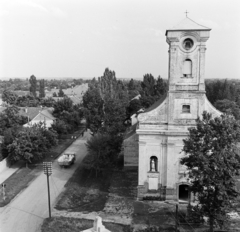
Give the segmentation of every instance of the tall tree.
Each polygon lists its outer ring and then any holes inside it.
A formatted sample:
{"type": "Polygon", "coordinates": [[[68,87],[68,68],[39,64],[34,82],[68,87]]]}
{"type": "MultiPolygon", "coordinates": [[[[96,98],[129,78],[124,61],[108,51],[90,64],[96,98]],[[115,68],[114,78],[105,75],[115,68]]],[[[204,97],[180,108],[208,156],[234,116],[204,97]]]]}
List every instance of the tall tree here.
{"type": "Polygon", "coordinates": [[[104,103],[102,99],[99,91],[98,88],[91,88],[87,90],[83,97],[83,105],[85,112],[84,112],[87,123],[87,127],[91,130],[93,134],[96,134],[102,126],[103,120],[103,103],[104,103]]]}
{"type": "Polygon", "coordinates": [[[65,95],[63,91],[61,85],[58,93],[58,97],[64,97],[65,95]]]}
{"type": "Polygon", "coordinates": [[[153,74],[145,74],[143,77],[143,82],[141,83],[143,92],[144,92],[144,95],[149,96],[153,96],[155,92],[155,80],[153,76],[151,75],[153,74]]]}
{"type": "Polygon", "coordinates": [[[164,95],[167,91],[167,83],[159,76],[157,79],[155,87],[155,92],[154,94],[158,97],[160,97],[164,95]]]}
{"type": "Polygon", "coordinates": [[[29,80],[30,84],[30,92],[35,98],[36,96],[37,84],[37,80],[35,76],[33,75],[32,75],[29,80]]]}
{"type": "Polygon", "coordinates": [[[115,99],[109,98],[110,99],[106,99],[104,103],[104,113],[103,126],[102,130],[112,136],[121,135],[125,132],[126,128],[124,124],[124,121],[126,117],[126,107],[124,103],[119,99],[115,99]]]}
{"type": "Polygon", "coordinates": [[[196,127],[189,129],[189,135],[187,139],[183,140],[184,144],[183,150],[187,155],[181,160],[181,164],[186,166],[189,171],[189,176],[191,184],[190,189],[197,198],[198,208],[202,216],[206,216],[209,218],[210,230],[212,232],[215,224],[218,224],[221,228],[228,219],[227,214],[231,208],[234,200],[239,194],[236,190],[234,176],[239,175],[240,165],[240,158],[237,153],[235,147],[240,138],[240,123],[231,116],[227,115],[223,115],[220,117],[212,118],[211,114],[204,112],[201,119],[198,117],[196,127]]]}
{"type": "Polygon", "coordinates": [[[39,92],[39,96],[40,98],[44,98],[45,96],[45,83],[44,79],[43,79],[39,81],[40,87],[39,92]]]}

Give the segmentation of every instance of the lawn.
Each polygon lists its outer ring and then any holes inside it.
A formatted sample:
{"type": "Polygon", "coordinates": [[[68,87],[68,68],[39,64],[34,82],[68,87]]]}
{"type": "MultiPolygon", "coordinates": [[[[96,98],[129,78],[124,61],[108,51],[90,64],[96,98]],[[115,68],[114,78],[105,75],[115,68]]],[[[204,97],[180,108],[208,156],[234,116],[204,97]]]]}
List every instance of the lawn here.
{"type": "Polygon", "coordinates": [[[3,197],[0,198],[0,207],[2,207],[6,205],[14,198],[23,190],[37,177],[41,170],[38,168],[33,167],[27,168],[24,166],[18,170],[13,174],[5,181],[4,180],[5,185],[6,183],[5,194],[6,197],[4,201],[3,197]]]}
{"type": "Polygon", "coordinates": [[[75,172],[65,186],[65,191],[61,193],[58,201],[55,207],[58,210],[66,210],[76,212],[89,212],[96,211],[94,212],[102,211],[105,205],[108,195],[108,189],[109,189],[112,172],[107,170],[103,172],[101,176],[96,177],[94,172],[90,172],[81,165],[75,172]]]}
{"type": "MultiPolygon", "coordinates": [[[[45,219],[41,229],[45,232],[79,232],[86,229],[93,227],[93,221],[91,220],[74,218],[56,217],[49,219],[45,219]]],[[[128,232],[132,231],[129,226],[106,222],[103,222],[103,225],[109,230],[113,232],[128,232]]]]}

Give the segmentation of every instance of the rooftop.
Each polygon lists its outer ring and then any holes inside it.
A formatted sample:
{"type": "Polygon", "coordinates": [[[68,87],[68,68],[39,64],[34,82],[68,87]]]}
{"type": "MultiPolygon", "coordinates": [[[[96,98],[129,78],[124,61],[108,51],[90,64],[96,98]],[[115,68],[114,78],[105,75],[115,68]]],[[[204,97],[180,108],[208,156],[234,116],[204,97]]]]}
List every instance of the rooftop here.
{"type": "Polygon", "coordinates": [[[166,36],[168,31],[173,31],[190,30],[206,30],[208,31],[212,29],[209,28],[204,26],[197,23],[191,19],[187,17],[185,18],[175,26],[170,29],[166,30],[166,36]]]}

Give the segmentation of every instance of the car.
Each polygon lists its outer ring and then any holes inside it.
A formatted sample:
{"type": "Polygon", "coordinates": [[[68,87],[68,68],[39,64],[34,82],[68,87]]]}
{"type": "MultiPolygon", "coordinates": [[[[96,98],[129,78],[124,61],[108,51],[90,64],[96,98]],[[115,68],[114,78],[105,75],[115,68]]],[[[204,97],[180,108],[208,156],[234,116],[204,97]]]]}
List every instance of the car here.
{"type": "Polygon", "coordinates": [[[73,164],[74,164],[76,158],[76,154],[74,153],[65,153],[58,158],[58,163],[60,167],[68,167],[72,165],[73,164]]]}

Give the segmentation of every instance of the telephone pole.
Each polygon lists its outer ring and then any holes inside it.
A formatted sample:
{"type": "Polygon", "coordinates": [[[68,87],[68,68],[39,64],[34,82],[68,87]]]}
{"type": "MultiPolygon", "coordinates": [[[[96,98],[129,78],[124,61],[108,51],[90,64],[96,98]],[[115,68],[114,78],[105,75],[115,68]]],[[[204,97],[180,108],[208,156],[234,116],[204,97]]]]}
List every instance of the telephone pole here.
{"type": "Polygon", "coordinates": [[[51,212],[50,197],[50,190],[49,181],[49,177],[52,173],[52,162],[43,162],[43,170],[45,175],[46,173],[47,178],[48,194],[48,200],[49,214],[49,218],[51,218],[51,212]]]}

